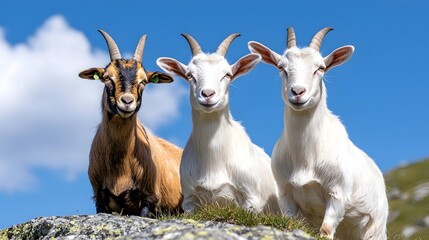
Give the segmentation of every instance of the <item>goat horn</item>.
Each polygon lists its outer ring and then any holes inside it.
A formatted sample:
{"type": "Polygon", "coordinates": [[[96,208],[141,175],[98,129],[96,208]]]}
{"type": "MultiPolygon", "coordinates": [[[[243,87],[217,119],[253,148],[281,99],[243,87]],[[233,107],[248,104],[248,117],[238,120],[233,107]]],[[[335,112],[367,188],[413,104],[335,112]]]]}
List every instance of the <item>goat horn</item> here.
{"type": "Polygon", "coordinates": [[[187,34],[181,34],[187,41],[191,49],[192,53],[193,57],[194,56],[202,52],[201,48],[197,41],[194,38],[187,34]]]}
{"type": "Polygon", "coordinates": [[[111,61],[117,60],[122,58],[119,50],[115,42],[111,36],[104,31],[100,29],[98,31],[102,34],[108,46],[109,50],[110,57],[111,61]]]}
{"type": "Polygon", "coordinates": [[[215,52],[222,56],[226,56],[225,55],[232,41],[239,36],[241,35],[237,33],[236,33],[229,35],[219,46],[215,52]]]}
{"type": "Polygon", "coordinates": [[[296,37],[293,27],[289,27],[287,30],[287,47],[288,49],[296,46],[296,37]]]}
{"type": "Polygon", "coordinates": [[[147,35],[143,35],[140,39],[138,43],[135,51],[133,57],[134,60],[142,62],[143,60],[143,55],[145,44],[145,40],[146,42],[147,35]]]}
{"type": "Polygon", "coordinates": [[[310,47],[318,51],[320,51],[320,47],[324,37],[329,31],[333,30],[333,28],[327,27],[319,31],[313,38],[310,44],[310,47]]]}

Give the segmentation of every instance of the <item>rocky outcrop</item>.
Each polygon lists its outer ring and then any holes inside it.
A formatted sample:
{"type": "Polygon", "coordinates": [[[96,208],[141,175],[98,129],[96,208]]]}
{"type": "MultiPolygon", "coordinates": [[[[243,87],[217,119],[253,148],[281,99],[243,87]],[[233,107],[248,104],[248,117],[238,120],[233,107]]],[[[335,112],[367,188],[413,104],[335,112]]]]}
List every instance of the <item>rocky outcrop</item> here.
{"type": "Polygon", "coordinates": [[[429,196],[429,182],[425,182],[425,183],[419,185],[414,188],[412,202],[415,203],[419,202],[424,199],[428,196],[429,196]]]}
{"type": "Polygon", "coordinates": [[[409,194],[406,192],[404,192],[404,193],[399,190],[399,188],[395,187],[393,189],[387,192],[387,197],[389,201],[394,200],[399,200],[404,201],[408,199],[409,198],[409,194]]]}
{"type": "Polygon", "coordinates": [[[210,222],[202,222],[191,220],[168,220],[162,221],[134,216],[125,216],[105,214],[98,214],[96,215],[66,216],[64,217],[47,217],[37,218],[25,223],[0,231],[0,239],[107,239],[111,238],[118,239],[219,239],[223,240],[248,239],[276,239],[307,240],[314,239],[307,234],[300,230],[295,230],[291,232],[284,232],[274,228],[265,226],[249,227],[244,227],[226,223],[210,222]]]}
{"type": "Polygon", "coordinates": [[[414,235],[414,234],[418,232],[426,229],[429,228],[429,215],[418,221],[415,225],[411,226],[405,226],[402,231],[402,235],[407,239],[414,235]]]}

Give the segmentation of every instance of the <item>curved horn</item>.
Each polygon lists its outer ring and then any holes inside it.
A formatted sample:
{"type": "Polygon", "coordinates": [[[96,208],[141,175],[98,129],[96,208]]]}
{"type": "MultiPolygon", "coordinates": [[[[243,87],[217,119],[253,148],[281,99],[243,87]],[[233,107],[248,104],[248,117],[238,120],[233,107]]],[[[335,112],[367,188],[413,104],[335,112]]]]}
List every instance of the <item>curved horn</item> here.
{"type": "Polygon", "coordinates": [[[193,57],[194,56],[202,52],[201,48],[197,41],[194,38],[187,34],[181,34],[187,41],[191,49],[192,53],[193,57]]]}
{"type": "Polygon", "coordinates": [[[309,47],[310,47],[318,51],[320,51],[320,47],[324,37],[330,31],[334,29],[330,27],[326,27],[319,31],[313,38],[311,42],[309,47]]]}
{"type": "Polygon", "coordinates": [[[296,46],[296,37],[293,27],[289,27],[287,30],[287,47],[288,49],[296,46]]]}
{"type": "Polygon", "coordinates": [[[143,35],[140,39],[138,43],[135,51],[133,57],[134,60],[142,62],[143,60],[143,55],[145,44],[145,40],[146,42],[147,35],[143,35]]]}
{"type": "Polygon", "coordinates": [[[229,35],[219,46],[215,52],[222,56],[226,56],[225,55],[232,41],[239,36],[241,35],[237,33],[236,33],[229,35]]]}
{"type": "Polygon", "coordinates": [[[117,60],[122,58],[119,50],[115,42],[111,36],[104,31],[100,29],[98,31],[102,34],[107,44],[109,49],[109,53],[110,55],[111,61],[117,60]]]}

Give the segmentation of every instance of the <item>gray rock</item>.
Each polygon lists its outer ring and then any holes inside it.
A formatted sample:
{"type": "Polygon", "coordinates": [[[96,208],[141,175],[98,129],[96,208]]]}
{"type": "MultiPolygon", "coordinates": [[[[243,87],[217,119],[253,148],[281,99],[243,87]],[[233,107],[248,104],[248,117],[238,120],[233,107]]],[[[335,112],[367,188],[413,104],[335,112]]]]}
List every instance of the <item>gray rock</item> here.
{"type": "Polygon", "coordinates": [[[223,240],[259,239],[263,238],[270,239],[307,240],[315,239],[299,229],[291,232],[284,232],[274,228],[265,226],[249,227],[244,227],[226,223],[210,222],[211,221],[201,222],[187,219],[183,220],[170,220],[162,221],[134,216],[125,216],[105,214],[98,214],[96,215],[89,215],[58,217],[47,217],[37,218],[25,223],[13,226],[9,228],[0,231],[0,239],[107,239],[111,238],[120,239],[193,239],[219,239],[223,240]]]}
{"type": "Polygon", "coordinates": [[[394,188],[387,192],[387,198],[390,200],[400,199],[401,197],[402,192],[399,189],[399,188],[394,187],[396,188],[394,188]]]}
{"type": "Polygon", "coordinates": [[[399,218],[400,212],[400,211],[389,211],[387,222],[390,223],[388,222],[394,221],[398,216],[399,218]]]}
{"type": "Polygon", "coordinates": [[[429,216],[427,216],[425,217],[418,222],[418,225],[425,228],[429,228],[429,216]]]}
{"type": "Polygon", "coordinates": [[[421,184],[415,187],[414,190],[413,197],[412,199],[413,203],[416,203],[422,200],[428,196],[429,196],[429,182],[428,182],[421,184]]]}
{"type": "Polygon", "coordinates": [[[414,226],[406,226],[402,231],[402,235],[407,239],[413,235],[420,230],[420,227],[414,226]]]}
{"type": "Polygon", "coordinates": [[[402,193],[399,199],[403,201],[408,200],[410,198],[410,194],[407,192],[403,192],[405,193],[402,193]]]}
{"type": "Polygon", "coordinates": [[[409,193],[405,192],[401,192],[396,186],[389,191],[387,193],[387,197],[389,201],[392,200],[401,200],[403,201],[408,199],[409,197],[409,193]]]}

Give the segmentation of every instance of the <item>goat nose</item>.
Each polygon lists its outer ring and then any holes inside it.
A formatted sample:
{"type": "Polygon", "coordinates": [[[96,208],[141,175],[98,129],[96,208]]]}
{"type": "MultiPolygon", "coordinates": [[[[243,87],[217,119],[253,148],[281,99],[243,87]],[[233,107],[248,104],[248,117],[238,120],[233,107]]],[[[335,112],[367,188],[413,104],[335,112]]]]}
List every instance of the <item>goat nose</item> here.
{"type": "Polygon", "coordinates": [[[211,89],[203,89],[201,93],[203,97],[207,98],[211,98],[215,93],[215,91],[211,89]]]}
{"type": "Polygon", "coordinates": [[[134,101],[134,97],[131,95],[125,95],[121,96],[120,100],[125,104],[127,104],[127,105],[132,103],[134,101]]]}
{"type": "Polygon", "coordinates": [[[293,86],[291,89],[292,94],[295,96],[299,96],[303,95],[306,91],[305,87],[299,86],[293,86]]]}

